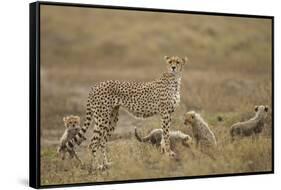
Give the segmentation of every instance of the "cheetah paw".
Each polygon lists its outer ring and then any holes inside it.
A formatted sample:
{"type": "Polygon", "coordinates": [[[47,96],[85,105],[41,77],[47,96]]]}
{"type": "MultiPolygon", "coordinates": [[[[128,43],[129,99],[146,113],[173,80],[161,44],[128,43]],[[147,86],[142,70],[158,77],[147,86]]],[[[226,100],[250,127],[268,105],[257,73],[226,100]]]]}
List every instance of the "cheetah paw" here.
{"type": "Polygon", "coordinates": [[[108,167],[108,166],[103,164],[101,166],[100,164],[97,168],[97,170],[103,171],[109,168],[108,167]]]}
{"type": "Polygon", "coordinates": [[[112,164],[112,162],[106,162],[102,164],[97,167],[97,169],[103,171],[107,169],[109,169],[112,164]]]}

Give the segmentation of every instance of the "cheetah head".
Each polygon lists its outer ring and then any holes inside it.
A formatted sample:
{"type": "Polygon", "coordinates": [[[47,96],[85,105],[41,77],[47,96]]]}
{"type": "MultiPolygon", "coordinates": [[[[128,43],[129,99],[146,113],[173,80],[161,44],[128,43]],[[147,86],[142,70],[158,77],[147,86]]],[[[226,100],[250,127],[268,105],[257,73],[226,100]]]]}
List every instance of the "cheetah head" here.
{"type": "Polygon", "coordinates": [[[258,105],[260,106],[255,106],[256,117],[258,117],[264,119],[266,118],[268,113],[269,109],[267,105],[258,105]]]}
{"type": "Polygon", "coordinates": [[[76,130],[80,128],[80,117],[78,116],[69,115],[71,116],[67,116],[63,118],[63,121],[66,129],[71,130],[76,130]]]}
{"type": "Polygon", "coordinates": [[[186,135],[186,138],[185,136],[182,142],[182,145],[188,147],[190,147],[191,144],[192,146],[193,142],[192,137],[191,137],[188,135],[186,135]]]}
{"type": "Polygon", "coordinates": [[[196,115],[196,112],[194,111],[190,111],[186,113],[185,112],[184,119],[184,124],[187,125],[192,125],[194,122],[196,118],[195,119],[196,115]]]}
{"type": "Polygon", "coordinates": [[[168,72],[173,73],[179,73],[183,70],[183,66],[188,62],[188,58],[187,57],[183,58],[181,58],[177,56],[167,56],[163,57],[165,58],[167,65],[168,72]]]}

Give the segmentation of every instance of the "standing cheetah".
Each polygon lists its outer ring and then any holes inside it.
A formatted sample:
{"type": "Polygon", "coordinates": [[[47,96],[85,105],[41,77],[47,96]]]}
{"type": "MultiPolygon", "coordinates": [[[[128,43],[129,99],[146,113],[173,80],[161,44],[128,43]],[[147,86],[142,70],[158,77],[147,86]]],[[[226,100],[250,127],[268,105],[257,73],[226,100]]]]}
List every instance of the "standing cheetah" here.
{"type": "Polygon", "coordinates": [[[90,146],[93,158],[93,162],[92,165],[95,170],[96,166],[96,154],[99,147],[104,158],[101,167],[107,167],[109,163],[108,162],[106,150],[106,144],[109,137],[116,126],[118,119],[118,113],[120,106],[126,109],[129,113],[138,118],[147,118],[156,115],[160,115],[164,138],[162,145],[164,151],[170,155],[174,155],[170,148],[169,135],[169,129],[171,121],[171,115],[180,101],[180,93],[181,75],[185,64],[187,63],[188,59],[175,56],[165,56],[168,71],[162,74],[160,78],[150,82],[128,82],[114,81],[112,80],[99,83],[93,86],[90,91],[89,94],[86,107],[86,120],[81,130],[72,140],[67,143],[67,147],[71,149],[75,144],[79,145],[82,141],[81,138],[88,129],[92,122],[94,123],[93,135],[90,146]]]}
{"type": "Polygon", "coordinates": [[[267,116],[268,112],[268,106],[261,105],[259,106],[255,106],[255,116],[248,120],[243,122],[239,122],[232,125],[230,129],[230,133],[232,140],[233,141],[235,137],[242,137],[254,135],[261,133],[263,129],[265,126],[265,120],[267,116]]]}

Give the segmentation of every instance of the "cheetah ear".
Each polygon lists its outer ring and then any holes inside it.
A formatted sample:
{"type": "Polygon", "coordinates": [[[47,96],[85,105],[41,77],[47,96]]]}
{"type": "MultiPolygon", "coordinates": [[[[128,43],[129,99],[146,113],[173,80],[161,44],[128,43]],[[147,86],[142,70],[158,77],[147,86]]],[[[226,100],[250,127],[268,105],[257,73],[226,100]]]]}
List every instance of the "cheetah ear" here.
{"type": "Polygon", "coordinates": [[[264,110],[266,111],[264,112],[268,112],[269,109],[268,106],[265,106],[264,110]]]}
{"type": "Polygon", "coordinates": [[[80,117],[78,116],[76,116],[78,123],[79,125],[80,123],[80,117]]]}
{"type": "Polygon", "coordinates": [[[164,58],[167,62],[170,58],[169,56],[164,56],[164,58]]]}
{"type": "Polygon", "coordinates": [[[195,113],[192,113],[191,116],[192,119],[196,118],[195,117],[195,113]]]}
{"type": "Polygon", "coordinates": [[[184,64],[187,64],[189,61],[188,57],[184,57],[183,60],[184,64]]]}
{"type": "Polygon", "coordinates": [[[259,111],[258,110],[258,106],[255,106],[255,112],[259,111]]]}

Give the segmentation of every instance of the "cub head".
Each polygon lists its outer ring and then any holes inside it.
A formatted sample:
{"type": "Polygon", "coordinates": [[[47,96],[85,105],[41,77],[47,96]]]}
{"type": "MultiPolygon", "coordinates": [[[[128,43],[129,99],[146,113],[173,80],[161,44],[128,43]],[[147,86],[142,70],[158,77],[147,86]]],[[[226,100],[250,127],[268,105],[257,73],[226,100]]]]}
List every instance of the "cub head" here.
{"type": "Polygon", "coordinates": [[[190,112],[186,112],[184,116],[184,124],[187,125],[192,125],[195,121],[196,117],[195,119],[196,115],[196,112],[194,111],[188,111],[190,112]]]}
{"type": "Polygon", "coordinates": [[[254,109],[257,117],[265,119],[267,117],[269,110],[268,106],[266,105],[258,105],[260,106],[255,106],[255,107],[254,109]]]}
{"type": "Polygon", "coordinates": [[[183,140],[182,143],[183,146],[190,147],[193,143],[192,137],[191,137],[188,135],[186,135],[183,140]]]}
{"type": "Polygon", "coordinates": [[[75,129],[80,127],[80,118],[81,117],[77,116],[69,115],[71,116],[67,116],[63,118],[64,125],[66,129],[75,129]]]}
{"type": "Polygon", "coordinates": [[[187,57],[183,58],[181,58],[177,56],[167,56],[163,57],[165,58],[167,64],[167,68],[169,73],[180,73],[183,69],[184,65],[188,62],[188,58],[187,57]]]}

